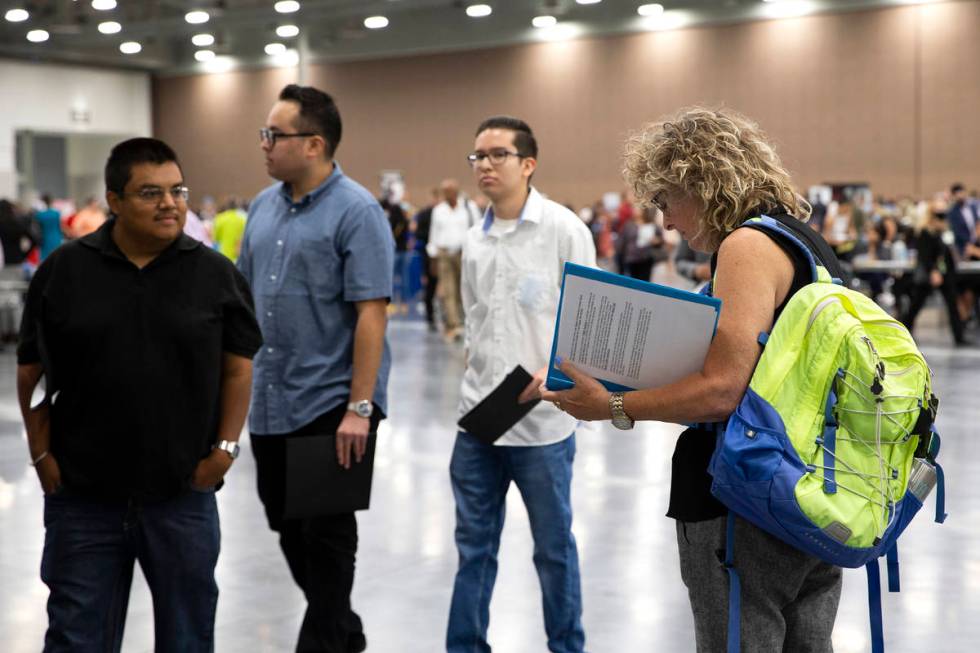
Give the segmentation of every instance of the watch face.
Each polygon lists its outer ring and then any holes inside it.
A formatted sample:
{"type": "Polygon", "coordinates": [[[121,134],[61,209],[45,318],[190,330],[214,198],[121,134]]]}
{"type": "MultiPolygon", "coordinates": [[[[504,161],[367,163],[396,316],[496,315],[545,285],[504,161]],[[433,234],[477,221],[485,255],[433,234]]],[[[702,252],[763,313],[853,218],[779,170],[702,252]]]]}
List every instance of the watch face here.
{"type": "Polygon", "coordinates": [[[372,404],[368,401],[362,401],[357,403],[355,411],[357,415],[366,418],[371,416],[372,412],[372,404]]]}

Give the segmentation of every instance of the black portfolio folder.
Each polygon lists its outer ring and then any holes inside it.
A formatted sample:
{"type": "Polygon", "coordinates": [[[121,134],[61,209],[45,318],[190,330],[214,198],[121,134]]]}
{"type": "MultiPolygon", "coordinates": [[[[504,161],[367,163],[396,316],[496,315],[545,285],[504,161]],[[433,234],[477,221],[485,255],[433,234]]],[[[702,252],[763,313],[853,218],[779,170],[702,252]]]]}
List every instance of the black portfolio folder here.
{"type": "Polygon", "coordinates": [[[519,365],[503,380],[503,382],[458,421],[458,427],[488,444],[492,444],[532,410],[541,400],[537,399],[522,404],[518,403],[518,397],[534,377],[519,365]]]}
{"type": "Polygon", "coordinates": [[[292,438],[286,440],[286,490],[284,512],[284,518],[300,518],[345,513],[369,509],[373,470],[373,465],[377,434],[372,432],[368,437],[365,455],[359,463],[352,461],[350,469],[343,469],[337,460],[335,435],[331,434],[292,438]]]}

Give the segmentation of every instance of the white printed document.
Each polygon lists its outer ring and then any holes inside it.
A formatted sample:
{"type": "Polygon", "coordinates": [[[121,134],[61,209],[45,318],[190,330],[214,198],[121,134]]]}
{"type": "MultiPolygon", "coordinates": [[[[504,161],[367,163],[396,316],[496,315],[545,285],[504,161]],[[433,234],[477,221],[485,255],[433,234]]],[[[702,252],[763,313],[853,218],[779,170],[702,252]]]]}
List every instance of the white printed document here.
{"type": "Polygon", "coordinates": [[[613,391],[624,391],[662,386],[701,370],[716,327],[721,305],[718,299],[566,262],[550,363],[546,386],[553,390],[567,389],[575,384],[554,366],[555,357],[560,356],[613,391]]]}

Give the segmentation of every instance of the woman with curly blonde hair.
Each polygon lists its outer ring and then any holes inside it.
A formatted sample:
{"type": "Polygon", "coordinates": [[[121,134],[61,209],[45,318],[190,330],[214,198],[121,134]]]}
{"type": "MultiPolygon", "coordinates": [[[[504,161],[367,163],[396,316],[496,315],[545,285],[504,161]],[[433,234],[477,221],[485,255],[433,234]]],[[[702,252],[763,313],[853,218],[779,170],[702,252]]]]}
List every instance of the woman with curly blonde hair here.
{"type": "MultiPolygon", "coordinates": [[[[768,333],[792,294],[812,281],[810,266],[800,251],[771,232],[739,227],[749,218],[768,214],[803,239],[811,207],[796,191],[772,146],[757,125],[733,111],[695,107],[641,129],[627,140],[624,173],[639,201],[655,205],[663,211],[665,228],[678,230],[694,250],[712,253],[713,295],[723,300],[718,326],[702,370],[667,386],[613,394],[565,361],[558,366],[576,383],[574,389],[558,392],[543,392],[542,396],[582,420],[609,420],[622,429],[635,420],[655,420],[685,424],[723,422],[732,414],[744,394],[761,353],[758,333],[768,333]]],[[[739,518],[735,530],[735,564],[741,579],[741,641],[743,651],[829,652],[841,587],[841,569],[811,557],[739,518]]],[[[715,445],[715,430],[707,428],[688,428],[679,439],[673,456],[669,516],[676,520],[681,574],[688,591],[694,615],[697,652],[726,651],[729,581],[717,552],[724,552],[727,509],[711,496],[707,466],[715,445]]],[[[832,272],[840,268],[829,251],[814,252],[832,272]]]]}

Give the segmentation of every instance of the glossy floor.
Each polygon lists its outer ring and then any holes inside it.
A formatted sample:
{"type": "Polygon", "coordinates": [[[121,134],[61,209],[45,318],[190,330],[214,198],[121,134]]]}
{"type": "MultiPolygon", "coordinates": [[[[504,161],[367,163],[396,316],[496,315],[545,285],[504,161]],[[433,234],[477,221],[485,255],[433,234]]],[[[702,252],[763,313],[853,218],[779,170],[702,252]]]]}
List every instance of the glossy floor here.
{"type": "MultiPolygon", "coordinates": [[[[379,441],[372,510],[360,515],[361,545],[353,603],[366,623],[370,651],[385,653],[435,653],[441,650],[456,558],[453,541],[454,507],[447,473],[463,355],[459,346],[447,346],[419,322],[397,321],[389,329],[395,361],[390,387],[392,404],[379,441]]],[[[673,522],[665,518],[670,456],[679,427],[650,423],[626,433],[604,426],[579,431],[574,486],[575,531],[580,549],[588,651],[593,653],[693,651],[693,623],[678,571],[673,522]]],[[[903,540],[903,592],[884,597],[886,633],[889,653],[974,651],[980,639],[980,490],[977,485],[980,444],[973,430],[980,421],[980,350],[951,349],[945,330],[928,324],[924,315],[922,332],[943,402],[939,424],[945,436],[942,457],[949,479],[947,524],[932,524],[929,507],[912,524],[903,540]]],[[[224,545],[217,572],[221,592],[217,618],[217,652],[292,651],[305,600],[291,582],[274,535],[267,530],[256,493],[253,458],[246,447],[219,496],[224,545]]],[[[13,653],[39,652],[46,624],[46,589],[37,576],[43,537],[41,492],[31,469],[24,464],[26,450],[13,392],[14,357],[9,350],[0,354],[0,652],[13,653]]],[[[501,653],[542,653],[546,651],[538,586],[531,560],[532,546],[525,511],[516,491],[511,493],[500,556],[501,568],[492,606],[491,644],[501,653]]],[[[870,651],[864,571],[847,571],[834,640],[838,653],[870,651]]],[[[128,616],[124,651],[152,651],[152,618],[149,594],[138,572],[128,616]]]]}

